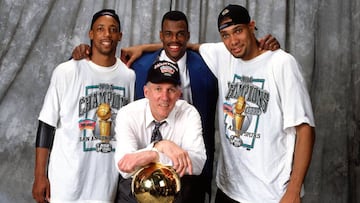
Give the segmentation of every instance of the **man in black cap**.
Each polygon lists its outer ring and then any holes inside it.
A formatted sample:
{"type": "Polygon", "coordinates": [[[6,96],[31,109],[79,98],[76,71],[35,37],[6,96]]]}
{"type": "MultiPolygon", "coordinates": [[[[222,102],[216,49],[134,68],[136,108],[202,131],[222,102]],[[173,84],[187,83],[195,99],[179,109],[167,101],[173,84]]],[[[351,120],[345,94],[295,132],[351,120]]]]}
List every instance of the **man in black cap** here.
{"type": "Polygon", "coordinates": [[[302,186],[311,158],[314,141],[314,119],[309,95],[299,65],[293,56],[279,49],[275,51],[260,50],[258,41],[255,36],[255,22],[251,20],[247,9],[239,5],[228,5],[220,13],[218,17],[218,28],[222,41],[221,43],[205,44],[198,45],[196,48],[219,81],[219,96],[218,109],[221,150],[219,156],[216,179],[218,189],[215,202],[220,203],[255,202],[280,203],[291,202],[299,202],[303,193],[302,186]]]}
{"type": "Polygon", "coordinates": [[[116,144],[114,137],[113,123],[117,112],[120,108],[133,100],[134,92],[135,73],[131,70],[115,56],[118,43],[122,36],[119,17],[114,10],[105,9],[96,13],[93,17],[89,33],[89,37],[93,46],[90,60],[68,61],[57,66],[53,73],[52,77],[39,118],[39,125],[36,138],[36,149],[35,176],[32,193],[35,200],[40,203],[49,202],[59,203],[70,202],[74,203],[87,202],[95,202],[112,203],[115,199],[119,175],[114,164],[114,155],[116,144]]]}
{"type": "MultiPolygon", "coordinates": [[[[159,162],[163,164],[172,166],[181,178],[185,175],[198,175],[201,173],[206,160],[206,154],[204,142],[202,135],[202,128],[200,116],[196,109],[185,101],[179,99],[181,95],[179,69],[176,64],[166,61],[157,61],[150,68],[147,75],[146,84],[143,89],[145,97],[133,102],[122,108],[118,113],[115,131],[116,131],[117,149],[115,153],[115,161],[122,176],[127,179],[138,169],[150,163],[159,162]]],[[[136,202],[134,197],[130,193],[126,199],[123,199],[119,202],[136,202]]],[[[182,202],[181,191],[175,202],[182,202]]],[[[187,191],[188,196],[193,191],[187,191]]],[[[187,188],[185,184],[181,188],[187,188]]]]}

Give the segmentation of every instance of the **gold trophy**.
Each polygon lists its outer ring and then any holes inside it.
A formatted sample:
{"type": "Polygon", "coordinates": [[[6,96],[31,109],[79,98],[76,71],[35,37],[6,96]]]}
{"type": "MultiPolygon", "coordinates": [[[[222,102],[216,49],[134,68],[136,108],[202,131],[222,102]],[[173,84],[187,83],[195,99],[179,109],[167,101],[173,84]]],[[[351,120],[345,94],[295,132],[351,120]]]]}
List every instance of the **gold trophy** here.
{"type": "Polygon", "coordinates": [[[174,203],[176,196],[180,190],[181,186],[180,179],[178,175],[172,167],[163,165],[160,163],[150,163],[137,171],[134,175],[132,181],[131,188],[132,192],[139,203],[174,203]]]}
{"type": "Polygon", "coordinates": [[[240,134],[241,130],[244,120],[245,116],[243,114],[244,110],[245,112],[246,103],[245,98],[241,96],[239,96],[234,106],[234,110],[233,127],[234,132],[235,130],[235,135],[232,135],[230,138],[230,142],[236,147],[240,147],[243,143],[242,139],[240,138],[241,132],[240,134]]]}
{"type": "Polygon", "coordinates": [[[99,121],[100,138],[101,142],[96,145],[96,151],[106,152],[110,152],[112,149],[112,147],[110,143],[109,144],[111,137],[110,138],[111,130],[111,121],[107,121],[111,118],[111,109],[110,105],[106,103],[101,103],[103,104],[100,104],[97,110],[97,115],[100,120],[99,121]]]}

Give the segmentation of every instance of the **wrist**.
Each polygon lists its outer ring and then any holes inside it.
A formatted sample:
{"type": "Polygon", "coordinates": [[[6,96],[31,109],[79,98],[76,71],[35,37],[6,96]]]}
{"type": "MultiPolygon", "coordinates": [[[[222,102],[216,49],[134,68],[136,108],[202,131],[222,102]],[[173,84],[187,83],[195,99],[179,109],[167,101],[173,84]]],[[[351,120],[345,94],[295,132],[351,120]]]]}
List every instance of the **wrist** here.
{"type": "Polygon", "coordinates": [[[152,159],[156,162],[158,162],[160,159],[159,154],[159,150],[158,152],[157,148],[153,147],[151,150],[154,154],[154,159],[152,159]]]}

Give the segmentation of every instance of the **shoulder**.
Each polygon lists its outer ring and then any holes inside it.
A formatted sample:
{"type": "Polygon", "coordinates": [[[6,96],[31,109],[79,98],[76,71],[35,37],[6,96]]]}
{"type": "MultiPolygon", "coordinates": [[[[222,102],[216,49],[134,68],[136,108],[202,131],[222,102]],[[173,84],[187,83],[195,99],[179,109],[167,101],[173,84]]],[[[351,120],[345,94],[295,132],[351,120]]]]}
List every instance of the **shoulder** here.
{"type": "Polygon", "coordinates": [[[135,76],[135,72],[130,68],[125,65],[127,64],[125,64],[118,58],[117,57],[118,69],[124,73],[125,73],[130,76],[135,76]]]}
{"type": "Polygon", "coordinates": [[[146,52],[141,55],[141,57],[134,61],[134,62],[132,66],[141,65],[147,64],[150,63],[152,64],[157,57],[158,56],[159,56],[161,50],[158,50],[154,52],[146,52]]]}
{"type": "Polygon", "coordinates": [[[289,53],[288,53],[281,49],[279,49],[272,52],[272,61],[278,63],[296,63],[296,59],[289,53]]]}
{"type": "Polygon", "coordinates": [[[74,74],[83,69],[81,68],[84,68],[79,66],[86,66],[87,62],[85,59],[81,60],[75,60],[71,59],[71,60],[61,63],[54,69],[53,74],[54,75],[60,76],[61,75],[65,75],[63,76],[74,74]]]}

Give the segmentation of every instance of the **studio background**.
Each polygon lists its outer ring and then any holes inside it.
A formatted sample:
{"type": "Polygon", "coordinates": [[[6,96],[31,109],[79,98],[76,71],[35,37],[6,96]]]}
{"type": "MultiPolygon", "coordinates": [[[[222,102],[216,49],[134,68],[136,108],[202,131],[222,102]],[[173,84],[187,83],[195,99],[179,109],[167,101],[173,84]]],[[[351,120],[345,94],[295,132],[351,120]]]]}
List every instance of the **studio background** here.
{"type": "Polygon", "coordinates": [[[247,7],[251,16],[257,23],[257,37],[270,33],[278,39],[282,48],[294,55],[303,68],[312,101],[316,124],[316,141],[311,165],[305,183],[306,193],[304,203],[332,202],[337,203],[351,203],[360,202],[360,66],[360,0],[249,0],[119,0],[0,0],[0,203],[24,203],[33,202],[31,193],[34,167],[34,144],[39,114],[52,72],[56,65],[69,59],[73,48],[80,43],[89,43],[87,35],[93,13],[103,8],[114,8],[118,13],[122,22],[123,39],[118,48],[144,43],[158,42],[162,15],[170,9],[183,11],[188,17],[191,35],[190,42],[216,42],[220,41],[217,29],[217,16],[221,9],[230,3],[236,3],[247,7]]]}

